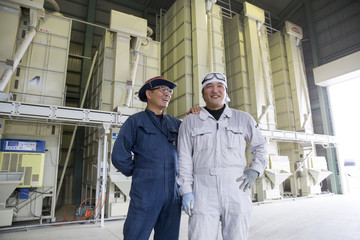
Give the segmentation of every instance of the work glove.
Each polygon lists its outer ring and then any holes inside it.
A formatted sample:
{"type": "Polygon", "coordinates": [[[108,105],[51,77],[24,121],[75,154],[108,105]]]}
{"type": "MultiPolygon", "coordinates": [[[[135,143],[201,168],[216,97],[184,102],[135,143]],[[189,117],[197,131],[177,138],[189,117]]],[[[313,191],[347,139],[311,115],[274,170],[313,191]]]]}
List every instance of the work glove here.
{"type": "Polygon", "coordinates": [[[191,216],[191,210],[193,209],[194,203],[194,196],[192,192],[188,193],[187,193],[182,196],[182,207],[185,212],[190,216],[191,216]]]}
{"type": "Polygon", "coordinates": [[[260,174],[256,171],[252,169],[246,169],[241,177],[239,177],[236,181],[238,182],[243,181],[239,187],[239,189],[243,190],[244,192],[248,189],[252,189],[251,188],[254,182],[259,175],[260,174]]]}

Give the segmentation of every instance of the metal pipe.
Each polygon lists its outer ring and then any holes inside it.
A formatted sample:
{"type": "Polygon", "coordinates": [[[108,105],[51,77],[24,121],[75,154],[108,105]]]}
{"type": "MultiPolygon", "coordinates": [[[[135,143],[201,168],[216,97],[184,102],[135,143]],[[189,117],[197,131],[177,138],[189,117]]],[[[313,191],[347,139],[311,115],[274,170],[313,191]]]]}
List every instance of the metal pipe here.
{"type": "Polygon", "coordinates": [[[212,32],[212,25],[211,12],[209,11],[206,13],[208,22],[207,20],[208,27],[207,31],[208,35],[208,60],[209,72],[213,72],[213,55],[212,32]]]}
{"type": "Polygon", "coordinates": [[[262,49],[264,48],[264,44],[262,31],[263,23],[257,21],[258,33],[258,40],[261,58],[261,66],[264,79],[265,83],[266,95],[267,105],[265,109],[263,111],[258,120],[259,124],[264,117],[265,117],[268,112],[273,106],[271,92],[271,88],[270,84],[271,80],[269,65],[267,63],[267,59],[265,55],[266,49],[262,49]]]}
{"type": "Polygon", "coordinates": [[[89,85],[91,78],[94,66],[97,59],[98,53],[98,51],[96,51],[94,55],[90,71],[89,72],[88,78],[86,84],[84,91],[83,97],[80,105],[80,108],[83,108],[84,103],[86,98],[86,94],[88,90],[89,85]]]}
{"type": "MultiPolygon", "coordinates": [[[[78,126],[75,126],[71,139],[66,157],[63,169],[57,190],[57,192],[55,202],[57,202],[59,196],[63,181],[64,177],[67,167],[69,161],[70,155],[74,141],[76,135],[77,129],[78,126]]],[[[97,50],[93,58],[93,61],[89,73],[86,85],[82,99],[80,106],[80,108],[82,108],[86,97],[86,95],[90,81],[95,63],[97,58],[98,52],[97,50]]]]}
{"type": "Polygon", "coordinates": [[[310,148],[310,152],[308,153],[304,159],[300,164],[298,168],[295,170],[293,174],[296,174],[297,170],[298,172],[304,163],[306,159],[307,161],[307,159],[310,155],[313,150],[314,149],[310,148]]]}
{"type": "Polygon", "coordinates": [[[264,109],[258,120],[258,123],[262,122],[261,121],[266,115],[272,106],[273,105],[268,104],[265,109],[265,111],[264,109]]]}
{"type": "MultiPolygon", "coordinates": [[[[213,72],[214,71],[213,62],[214,55],[213,52],[213,46],[212,27],[212,21],[211,10],[213,3],[213,1],[211,0],[206,0],[205,7],[206,7],[207,23],[208,44],[208,60],[209,72],[213,72]]],[[[216,2],[215,0],[214,4],[216,2]]]]}
{"type": "MultiPolygon", "coordinates": [[[[102,151],[103,139],[99,138],[98,143],[98,149],[97,166],[97,174],[96,191],[96,198],[99,202],[100,190],[100,182],[101,164],[101,155],[102,151]]],[[[99,214],[99,208],[96,208],[95,215],[96,216],[100,215],[99,214]]]]}
{"type": "Polygon", "coordinates": [[[60,8],[56,1],[54,0],[45,0],[48,2],[53,6],[56,12],[60,12],[60,8]]]}
{"type": "Polygon", "coordinates": [[[89,57],[83,56],[72,54],[68,54],[69,56],[82,59],[86,59],[90,60],[93,58],[89,57]]]}
{"type": "Polygon", "coordinates": [[[295,194],[296,196],[294,197],[297,197],[298,193],[298,187],[296,174],[302,166],[307,158],[309,157],[313,149],[311,148],[310,152],[307,155],[304,159],[300,164],[298,168],[294,171],[293,175],[294,179],[295,194]]]}
{"type": "Polygon", "coordinates": [[[0,80],[0,92],[3,92],[13,73],[17,67],[24,54],[28,48],[34,37],[37,31],[36,29],[37,25],[37,11],[33,9],[30,9],[30,19],[31,23],[29,27],[29,30],[26,36],[17,50],[13,58],[13,62],[12,62],[11,66],[8,65],[0,80]]]}
{"type": "Polygon", "coordinates": [[[147,37],[149,37],[153,34],[153,30],[149,27],[147,27],[147,37]]]}
{"type": "Polygon", "coordinates": [[[87,25],[89,25],[101,28],[105,30],[109,30],[109,28],[105,26],[103,26],[96,24],[88,22],[73,18],[70,19],[73,21],[75,21],[86,24],[87,25]]]}
{"type": "Polygon", "coordinates": [[[301,46],[300,44],[301,42],[299,38],[296,38],[297,53],[299,61],[301,75],[302,85],[303,92],[305,96],[306,106],[307,113],[305,114],[305,118],[304,122],[302,126],[302,129],[306,129],[305,128],[311,116],[311,110],[309,97],[307,84],[306,81],[304,65],[304,60],[301,53],[301,46]]]}
{"type": "Polygon", "coordinates": [[[55,202],[57,202],[62,185],[64,177],[67,167],[69,160],[70,155],[72,148],[74,140],[76,135],[77,129],[78,126],[75,126],[73,132],[70,142],[68,150],[65,161],[63,169],[57,190],[55,202]]]}
{"type": "Polygon", "coordinates": [[[136,38],[135,41],[135,47],[133,52],[134,56],[134,60],[132,66],[130,77],[131,85],[128,85],[127,88],[127,94],[125,102],[123,106],[125,107],[129,107],[132,99],[134,85],[135,83],[136,75],[139,59],[140,52],[139,51],[141,44],[141,40],[140,38],[136,38]]]}
{"type": "MultiPolygon", "coordinates": [[[[102,188],[101,192],[102,198],[101,202],[104,204],[106,191],[105,189],[105,185],[107,180],[107,161],[108,149],[107,144],[108,146],[107,139],[107,134],[109,131],[109,126],[105,126],[104,124],[104,140],[103,145],[104,143],[103,152],[103,159],[102,178],[102,188]]],[[[102,206],[101,211],[101,228],[104,228],[104,209],[102,206]]]]}
{"type": "Polygon", "coordinates": [[[304,118],[305,118],[304,122],[302,126],[302,129],[305,129],[306,126],[309,121],[309,120],[311,116],[311,112],[306,113],[308,114],[304,114],[304,118]]]}

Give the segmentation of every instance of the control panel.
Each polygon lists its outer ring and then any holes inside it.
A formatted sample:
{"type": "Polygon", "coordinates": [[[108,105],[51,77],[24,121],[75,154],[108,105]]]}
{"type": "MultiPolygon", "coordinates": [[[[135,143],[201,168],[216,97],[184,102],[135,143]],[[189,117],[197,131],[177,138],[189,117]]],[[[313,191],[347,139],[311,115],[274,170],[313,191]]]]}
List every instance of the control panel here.
{"type": "Polygon", "coordinates": [[[44,153],[45,151],[45,141],[39,140],[16,139],[15,139],[2,139],[1,142],[1,146],[0,151],[5,152],[25,152],[44,153]]]}

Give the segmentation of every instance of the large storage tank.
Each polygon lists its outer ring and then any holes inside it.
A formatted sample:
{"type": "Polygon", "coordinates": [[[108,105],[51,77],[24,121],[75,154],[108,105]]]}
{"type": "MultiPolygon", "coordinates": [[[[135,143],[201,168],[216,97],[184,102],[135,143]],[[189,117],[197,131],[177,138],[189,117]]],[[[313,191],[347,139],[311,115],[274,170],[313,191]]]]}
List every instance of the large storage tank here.
{"type": "MultiPolygon", "coordinates": [[[[44,103],[52,105],[64,105],[67,64],[70,34],[71,34],[71,20],[64,17],[53,14],[46,14],[44,19],[40,23],[38,30],[33,40],[18,66],[9,84],[9,91],[13,96],[13,100],[34,103],[44,103]]],[[[25,24],[29,22],[28,17],[23,17],[20,22],[17,41],[18,47],[25,35],[28,26],[25,24]]]]}
{"type": "MultiPolygon", "coordinates": [[[[71,19],[66,18],[58,14],[45,13],[42,15],[38,15],[36,21],[39,24],[36,26],[37,32],[29,45],[6,87],[3,93],[10,93],[12,100],[29,103],[29,114],[31,114],[31,103],[36,103],[47,104],[59,106],[63,106],[65,99],[65,86],[71,27],[71,19]]],[[[41,173],[43,178],[42,186],[28,188],[28,196],[18,202],[18,189],[8,200],[16,203],[18,210],[14,213],[13,221],[46,219],[55,220],[56,189],[61,140],[62,136],[62,127],[46,121],[42,122],[40,120],[26,121],[18,121],[4,120],[2,126],[2,138],[32,140],[36,141],[41,140],[45,141],[45,155],[43,172],[41,173]]],[[[30,9],[22,8],[22,15],[16,8],[8,13],[9,9],[2,6],[1,11],[6,11],[0,15],[3,21],[10,24],[3,24],[1,28],[2,32],[7,34],[2,34],[1,38],[8,41],[2,41],[1,59],[12,59],[14,54],[26,37],[27,36],[32,14],[29,14],[30,9]],[[12,31],[10,32],[6,30],[11,25],[12,31]],[[3,49],[9,49],[8,53],[4,53],[3,49]],[[15,32],[16,40],[11,33],[15,32]]]]}
{"type": "MultiPolygon", "coordinates": [[[[140,101],[136,94],[145,81],[155,76],[160,76],[160,43],[152,40],[146,36],[146,27],[145,30],[145,37],[139,37],[140,33],[135,33],[126,29],[122,24],[129,20],[142,22],[145,20],[136,17],[118,12],[112,11],[112,14],[117,14],[124,22],[120,22],[113,20],[112,23],[118,31],[107,31],[98,48],[99,56],[96,62],[91,80],[87,97],[88,108],[109,111],[114,111],[132,113],[145,109],[146,103],[140,101]],[[134,89],[131,97],[130,106],[125,106],[129,89],[131,85],[131,74],[134,68],[134,63],[137,57],[136,75],[133,81],[134,89]]],[[[105,210],[108,217],[113,217],[126,215],[129,202],[129,192],[131,179],[124,176],[115,169],[111,163],[110,153],[117,136],[119,129],[111,129],[109,143],[109,175],[106,193],[106,199],[105,210]]],[[[83,173],[82,199],[93,198],[93,204],[97,201],[98,192],[101,175],[97,168],[98,164],[99,142],[100,131],[96,128],[87,128],[85,136],[85,157],[83,173]]],[[[111,17],[116,20],[116,15],[111,17]]]]}
{"type": "MultiPolygon", "coordinates": [[[[279,31],[269,37],[269,42],[271,54],[272,71],[274,82],[276,109],[276,114],[279,121],[278,129],[283,130],[304,132],[310,135],[314,133],[311,114],[310,101],[308,91],[305,69],[302,52],[301,40],[303,36],[301,27],[286,20],[283,31],[279,31]]],[[[300,195],[305,196],[313,194],[321,194],[321,189],[320,182],[329,175],[321,174],[317,175],[311,174],[316,165],[323,165],[316,163],[324,160],[315,156],[317,155],[315,145],[310,143],[304,144],[280,142],[279,147],[280,154],[289,156],[291,163],[291,170],[294,174],[286,184],[287,191],[294,196],[300,195]],[[318,175],[322,175],[320,180],[318,175]]],[[[321,171],[328,173],[327,167],[321,171]]]]}
{"type": "Polygon", "coordinates": [[[167,112],[172,115],[182,118],[185,116],[185,112],[193,106],[203,105],[203,101],[201,93],[201,79],[207,72],[211,71],[225,72],[224,42],[223,37],[222,14],[220,6],[214,4],[207,16],[204,1],[192,1],[188,0],[182,1],[177,0],[172,6],[161,18],[161,39],[162,49],[161,53],[162,65],[162,73],[164,77],[177,83],[178,87],[175,90],[168,108],[167,112]]]}
{"type": "Polygon", "coordinates": [[[1,29],[2,33],[0,37],[0,42],[2,43],[0,47],[0,72],[1,74],[5,71],[6,67],[6,59],[12,59],[13,54],[15,50],[16,38],[18,32],[13,29],[18,29],[21,15],[21,10],[19,5],[9,3],[9,2],[0,1],[0,22],[7,24],[2,24],[1,29]]]}
{"type": "MultiPolygon", "coordinates": [[[[224,20],[227,73],[229,84],[229,95],[231,99],[230,106],[237,109],[250,113],[258,123],[261,129],[274,130],[276,126],[275,108],[273,99],[274,95],[272,84],[271,66],[269,52],[267,31],[265,24],[265,15],[263,10],[245,2],[244,7],[244,12],[240,15],[234,15],[232,19],[228,19],[224,20]]],[[[254,198],[259,201],[270,199],[279,198],[281,189],[277,186],[273,187],[270,179],[263,177],[258,179],[253,191],[254,198]]],[[[269,155],[278,156],[278,147],[276,141],[268,141],[268,151],[269,155]]],[[[246,159],[251,159],[250,153],[246,159]]]]}

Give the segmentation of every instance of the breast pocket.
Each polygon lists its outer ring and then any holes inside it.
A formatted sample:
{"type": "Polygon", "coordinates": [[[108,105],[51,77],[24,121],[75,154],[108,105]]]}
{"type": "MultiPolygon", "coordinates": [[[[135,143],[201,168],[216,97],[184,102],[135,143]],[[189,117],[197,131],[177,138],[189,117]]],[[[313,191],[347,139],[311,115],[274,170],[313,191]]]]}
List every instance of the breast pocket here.
{"type": "Polygon", "coordinates": [[[202,128],[197,128],[199,129],[194,129],[192,136],[194,144],[194,151],[200,151],[210,149],[212,149],[214,144],[213,143],[214,139],[213,138],[213,134],[211,130],[210,129],[202,128]]]}
{"type": "Polygon", "coordinates": [[[139,149],[142,149],[139,151],[142,151],[150,153],[155,152],[157,148],[153,146],[155,145],[153,144],[159,144],[159,140],[156,133],[156,129],[148,127],[142,126],[140,126],[138,131],[137,134],[136,144],[139,149]]]}
{"type": "Polygon", "coordinates": [[[246,145],[245,137],[243,132],[242,128],[238,127],[226,127],[226,133],[227,143],[227,147],[230,149],[243,149],[246,145]]]}
{"type": "Polygon", "coordinates": [[[150,135],[151,136],[152,134],[156,134],[156,129],[148,127],[142,126],[140,126],[140,130],[141,128],[142,130],[146,135],[150,135]]]}

